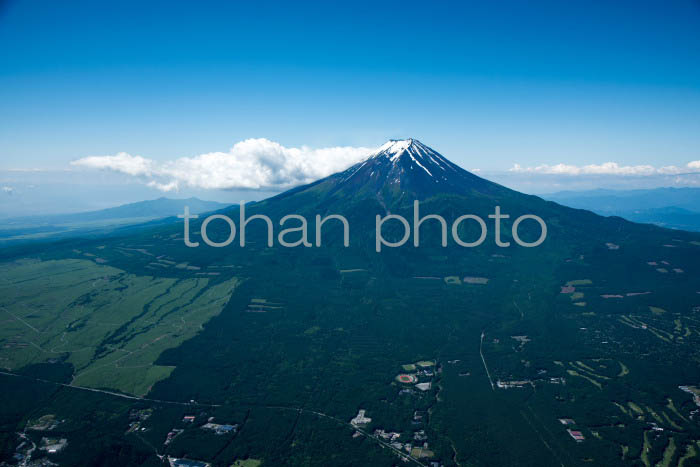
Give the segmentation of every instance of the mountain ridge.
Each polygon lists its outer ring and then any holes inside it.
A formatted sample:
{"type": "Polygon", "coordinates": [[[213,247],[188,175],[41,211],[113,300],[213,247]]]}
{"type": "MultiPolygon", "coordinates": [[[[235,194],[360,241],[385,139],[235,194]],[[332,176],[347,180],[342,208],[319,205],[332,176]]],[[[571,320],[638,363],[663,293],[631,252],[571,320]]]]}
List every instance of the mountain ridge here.
{"type": "Polygon", "coordinates": [[[146,217],[156,218],[173,216],[179,213],[184,205],[188,205],[192,213],[198,213],[225,208],[231,204],[204,200],[194,197],[184,199],[160,197],[155,199],[123,204],[107,208],[74,213],[63,213],[43,215],[20,216],[4,219],[3,222],[7,224],[19,223],[30,221],[34,224],[39,223],[55,224],[61,222],[65,223],[97,221],[101,220],[146,217]]]}
{"type": "Polygon", "coordinates": [[[175,216],[184,212],[184,207],[188,206],[192,214],[199,214],[224,209],[230,204],[202,200],[192,197],[185,199],[178,199],[161,197],[156,199],[129,203],[105,209],[75,213],[69,213],[15,217],[2,220],[2,228],[0,228],[0,244],[34,241],[38,240],[47,241],[74,236],[89,235],[93,236],[151,221],[175,216]]]}

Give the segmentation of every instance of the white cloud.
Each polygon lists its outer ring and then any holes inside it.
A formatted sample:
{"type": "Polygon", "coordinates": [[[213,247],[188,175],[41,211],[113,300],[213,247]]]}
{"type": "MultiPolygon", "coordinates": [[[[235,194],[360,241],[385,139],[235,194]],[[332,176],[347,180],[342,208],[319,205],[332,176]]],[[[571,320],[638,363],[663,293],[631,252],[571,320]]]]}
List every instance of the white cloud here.
{"type": "Polygon", "coordinates": [[[516,163],[508,172],[520,173],[577,176],[580,175],[601,175],[634,176],[673,175],[685,173],[691,170],[696,170],[700,169],[700,161],[694,161],[689,163],[684,167],[671,166],[657,167],[649,165],[621,165],[615,162],[608,162],[600,164],[593,164],[581,166],[562,164],[551,165],[545,164],[532,167],[523,167],[516,163]]]}
{"type": "Polygon", "coordinates": [[[143,175],[148,176],[153,173],[154,161],[138,156],[133,156],[124,152],[120,152],[112,156],[92,156],[83,158],[72,162],[72,165],[98,169],[108,169],[124,173],[130,175],[143,175]]]}
{"type": "Polygon", "coordinates": [[[215,152],[161,162],[121,152],[112,156],[90,156],[71,162],[75,166],[96,169],[105,169],[143,178],[148,185],[164,191],[176,190],[181,186],[209,189],[283,189],[315,180],[345,169],[351,165],[364,159],[372,152],[373,148],[351,147],[335,147],[315,149],[304,146],[297,148],[288,148],[267,139],[248,139],[237,143],[227,152],[215,152]]]}
{"type": "Polygon", "coordinates": [[[174,180],[166,183],[160,183],[154,180],[150,180],[152,181],[147,182],[147,186],[158,189],[158,190],[167,192],[175,190],[176,191],[178,190],[179,186],[178,182],[174,180]]]}
{"type": "Polygon", "coordinates": [[[13,187],[9,186],[2,186],[1,190],[2,190],[3,193],[10,195],[12,195],[14,192],[15,191],[13,187]]]}

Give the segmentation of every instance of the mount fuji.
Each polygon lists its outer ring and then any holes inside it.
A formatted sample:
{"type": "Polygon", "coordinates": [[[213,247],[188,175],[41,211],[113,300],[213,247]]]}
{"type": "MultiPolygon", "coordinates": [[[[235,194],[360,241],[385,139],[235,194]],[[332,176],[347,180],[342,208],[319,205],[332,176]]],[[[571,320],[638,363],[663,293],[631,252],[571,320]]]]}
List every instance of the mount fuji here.
{"type": "Polygon", "coordinates": [[[332,175],[306,186],[297,188],[280,196],[282,197],[310,188],[327,190],[327,196],[379,198],[390,202],[394,200],[411,198],[421,200],[440,194],[479,195],[493,197],[511,196],[513,191],[479,177],[463,169],[417,139],[410,138],[401,140],[389,140],[366,159],[341,172],[332,175]]]}
{"type": "MultiPolygon", "coordinates": [[[[248,225],[246,246],[188,248],[183,241],[183,222],[173,218],[98,238],[65,240],[48,245],[3,250],[1,306],[7,330],[0,337],[6,405],[0,411],[8,433],[21,433],[35,416],[63,418],[54,433],[70,440],[61,458],[71,465],[103,465],[105,445],[92,440],[109,439],[109,452],[119,452],[120,465],[161,465],[156,454],[229,466],[239,459],[262,459],[265,465],[447,465],[524,465],[528,466],[653,465],[694,450],[700,433],[696,420],[700,350],[700,235],[606,217],[514,191],[466,171],[414,138],[389,141],[363,161],[345,170],[246,207],[246,215],[266,214],[277,229],[285,216],[343,215],[350,225],[350,245],[345,247],[339,222],[324,227],[322,246],[267,247],[268,224],[259,218],[248,225]],[[440,223],[429,219],[420,228],[421,243],[375,251],[375,217],[394,213],[413,221],[414,200],[419,200],[421,215],[438,214],[450,223],[466,213],[484,218],[492,238],[494,206],[510,216],[501,222],[501,239],[512,244],[503,248],[491,239],[471,249],[450,241],[442,247],[440,223]],[[536,214],[548,224],[548,239],[533,249],[518,245],[511,236],[513,220],[524,214],[536,214]],[[236,427],[233,433],[213,435],[211,425],[236,427]],[[138,422],[138,435],[127,430],[130,422],[138,422]],[[25,367],[12,362],[26,354],[25,367]]],[[[207,237],[221,244],[233,231],[228,223],[218,220],[208,224],[207,237]]],[[[476,222],[463,222],[458,235],[466,242],[480,237],[476,222]]],[[[523,222],[518,236],[528,243],[539,237],[539,225],[523,222]]],[[[190,223],[191,240],[203,243],[201,217],[190,223]]],[[[385,238],[403,234],[400,223],[386,224],[385,238]]],[[[237,220],[237,207],[216,212],[237,220]]]]}

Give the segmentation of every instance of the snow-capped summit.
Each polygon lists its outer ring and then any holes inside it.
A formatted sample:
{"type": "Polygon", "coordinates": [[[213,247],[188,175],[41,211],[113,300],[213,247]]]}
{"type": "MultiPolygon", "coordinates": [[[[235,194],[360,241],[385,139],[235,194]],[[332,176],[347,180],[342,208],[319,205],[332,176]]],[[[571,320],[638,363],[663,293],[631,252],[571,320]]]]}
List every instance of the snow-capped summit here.
{"type": "Polygon", "coordinates": [[[455,171],[456,167],[438,153],[416,139],[410,138],[401,140],[390,140],[380,147],[378,151],[370,156],[370,160],[385,157],[389,159],[394,165],[403,163],[412,170],[417,167],[423,170],[430,176],[439,181],[442,177],[440,171],[445,171],[450,170],[455,171]],[[402,161],[403,157],[407,160],[402,161]]]}
{"type": "Polygon", "coordinates": [[[331,178],[337,180],[338,185],[334,191],[352,191],[356,193],[377,194],[388,191],[395,193],[411,194],[419,199],[428,197],[438,193],[467,193],[475,190],[494,192],[504,188],[478,177],[463,169],[415,138],[388,141],[364,161],[331,178]]]}
{"type": "Polygon", "coordinates": [[[381,146],[376,154],[386,153],[387,154],[396,154],[406,150],[409,146],[413,144],[413,138],[401,140],[395,140],[393,139],[388,141],[383,145],[381,146]]]}

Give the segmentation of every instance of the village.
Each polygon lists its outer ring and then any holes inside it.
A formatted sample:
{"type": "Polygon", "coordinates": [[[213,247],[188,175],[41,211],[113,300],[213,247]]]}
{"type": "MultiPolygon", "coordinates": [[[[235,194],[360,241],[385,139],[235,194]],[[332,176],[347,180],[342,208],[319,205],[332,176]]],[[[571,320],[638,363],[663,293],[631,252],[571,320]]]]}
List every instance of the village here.
{"type": "Polygon", "coordinates": [[[64,450],[68,445],[68,439],[58,436],[48,436],[49,432],[53,431],[66,420],[58,420],[54,414],[48,414],[29,421],[26,426],[24,431],[16,433],[19,439],[19,443],[15,449],[12,459],[22,466],[29,467],[37,467],[41,466],[48,467],[58,465],[45,456],[35,460],[32,459],[36,452],[48,455],[56,454],[64,450]],[[29,436],[27,432],[34,434],[41,433],[41,437],[38,444],[29,436]]]}
{"type": "MultiPolygon", "coordinates": [[[[368,436],[393,449],[395,453],[405,461],[407,456],[413,459],[419,460],[424,459],[428,460],[435,457],[435,452],[430,449],[429,437],[426,430],[429,420],[429,410],[415,409],[412,414],[410,426],[397,431],[398,427],[392,430],[377,426],[368,414],[366,409],[359,409],[357,415],[350,420],[350,425],[355,428],[352,438],[368,436]]],[[[416,396],[421,398],[430,394],[439,400],[432,391],[435,387],[436,376],[442,371],[436,361],[428,360],[414,362],[401,365],[402,372],[396,375],[393,383],[399,386],[398,396],[416,396]]],[[[429,465],[433,467],[439,467],[440,463],[432,460],[429,465]]]]}
{"type": "MultiPolygon", "coordinates": [[[[206,419],[207,422],[198,427],[203,430],[209,431],[216,435],[235,434],[239,428],[239,424],[220,424],[214,422],[215,418],[211,416],[206,419]]],[[[172,443],[174,439],[185,431],[184,425],[194,425],[198,418],[196,415],[184,415],[181,421],[183,425],[182,429],[174,427],[169,431],[163,444],[166,446],[172,443]]]]}

